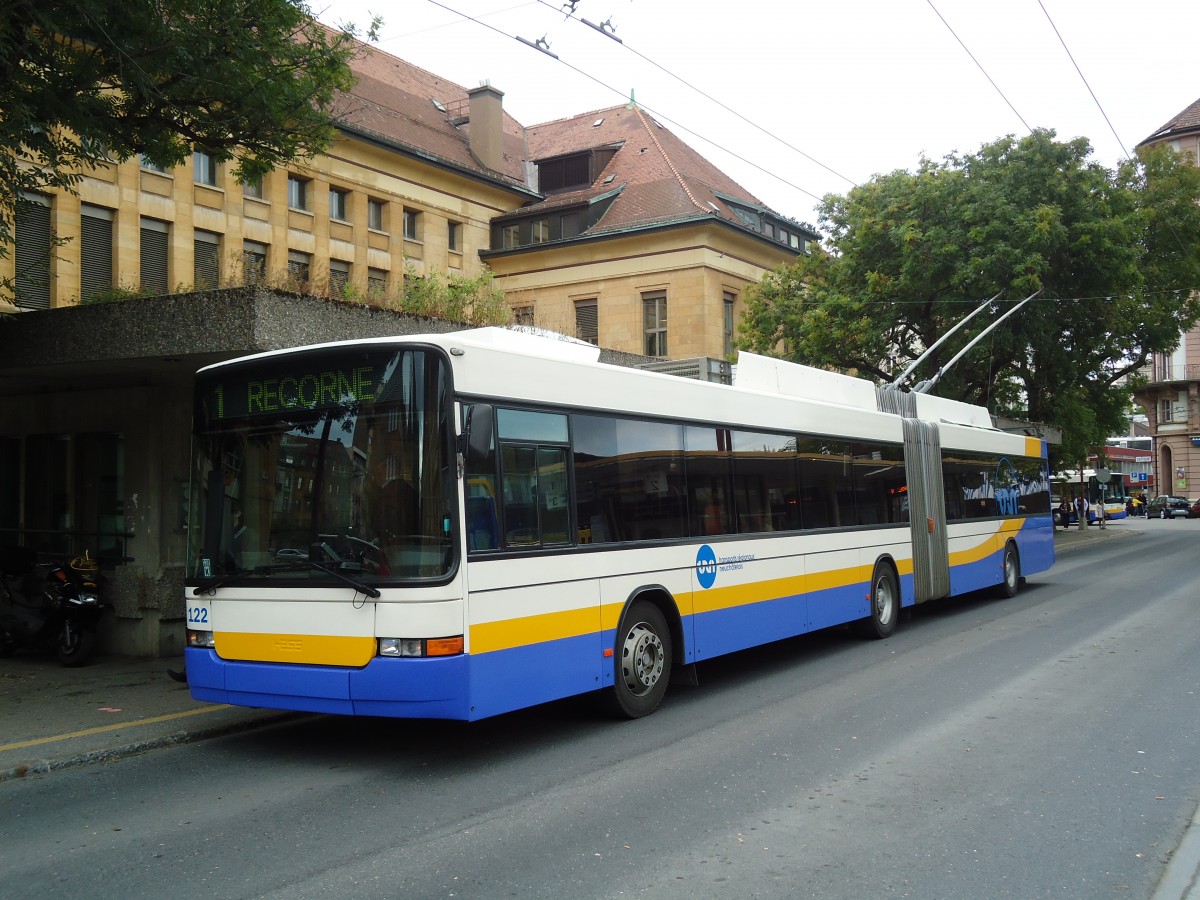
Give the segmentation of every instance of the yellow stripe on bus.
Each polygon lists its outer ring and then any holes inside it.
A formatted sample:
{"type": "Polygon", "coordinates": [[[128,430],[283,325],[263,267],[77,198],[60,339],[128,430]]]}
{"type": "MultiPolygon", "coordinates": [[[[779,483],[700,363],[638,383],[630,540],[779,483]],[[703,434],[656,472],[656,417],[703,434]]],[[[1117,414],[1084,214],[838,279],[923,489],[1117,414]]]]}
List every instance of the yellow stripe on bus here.
{"type": "MultiPolygon", "coordinates": [[[[624,603],[609,603],[600,608],[588,607],[476,624],[470,627],[471,653],[479,654],[579,636],[616,628],[624,603]]],[[[693,592],[693,613],[697,614],[748,605],[766,600],[868,583],[873,573],[873,564],[869,564],[693,592]]],[[[287,642],[291,640],[360,642],[361,638],[326,638],[311,636],[235,635],[218,634],[218,653],[225,658],[252,658],[289,661],[287,642]],[[245,641],[245,656],[227,657],[222,640],[232,637],[245,641]],[[263,644],[272,641],[284,642],[277,656],[265,656],[263,644]]],[[[951,554],[951,565],[962,565],[981,560],[1002,549],[1009,535],[1020,530],[1023,520],[1009,520],[1000,524],[996,533],[984,537],[977,546],[951,554]]],[[[901,577],[912,573],[912,559],[899,559],[894,561],[901,577]]],[[[374,645],[370,638],[363,650],[367,658],[374,655],[374,645]]],[[[362,665],[366,659],[359,663],[345,662],[329,664],[362,665]]]]}
{"type": "Polygon", "coordinates": [[[991,535],[985,536],[981,542],[975,546],[962,550],[955,551],[950,554],[950,564],[951,568],[980,561],[996,553],[1002,551],[1009,537],[1019,531],[1025,520],[1006,520],[1000,524],[997,531],[991,535]]]}
{"type": "Polygon", "coordinates": [[[370,636],[344,636],[218,632],[214,635],[216,652],[222,659],[262,661],[314,665],[364,666],[376,655],[377,643],[375,638],[370,636]]]}
{"type": "Polygon", "coordinates": [[[600,618],[598,611],[593,607],[550,613],[472,625],[470,629],[470,649],[473,654],[524,646],[596,632],[599,628],[600,618]]]}

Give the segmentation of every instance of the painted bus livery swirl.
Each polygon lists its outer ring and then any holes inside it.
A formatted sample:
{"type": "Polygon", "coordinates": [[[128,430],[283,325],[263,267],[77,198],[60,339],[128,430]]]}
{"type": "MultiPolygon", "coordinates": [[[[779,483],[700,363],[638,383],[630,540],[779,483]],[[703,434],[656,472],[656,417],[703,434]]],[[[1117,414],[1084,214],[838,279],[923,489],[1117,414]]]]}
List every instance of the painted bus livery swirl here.
{"type": "Polygon", "coordinates": [[[986,588],[1011,597],[1026,576],[1053,564],[1053,533],[1045,442],[996,430],[984,409],[930,396],[877,389],[867,382],[743,352],[734,385],[715,384],[602,363],[595,346],[499,329],[335,343],[263,354],[208,367],[197,373],[186,580],[188,684],[196,699],[248,706],[346,714],[472,720],[595,690],[622,716],[643,716],[659,706],[670,680],[702,660],[835,625],[854,622],[874,638],[891,635],[905,606],[986,588]]]}

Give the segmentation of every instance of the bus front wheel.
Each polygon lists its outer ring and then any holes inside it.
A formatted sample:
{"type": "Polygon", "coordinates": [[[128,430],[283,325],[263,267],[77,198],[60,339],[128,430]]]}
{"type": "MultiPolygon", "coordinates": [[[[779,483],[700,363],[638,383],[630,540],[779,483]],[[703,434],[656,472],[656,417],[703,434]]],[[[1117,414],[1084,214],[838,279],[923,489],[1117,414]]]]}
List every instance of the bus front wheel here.
{"type": "Polygon", "coordinates": [[[870,597],[871,611],[870,615],[862,621],[862,630],[867,637],[878,639],[886,638],[894,632],[898,623],[900,612],[900,597],[895,574],[888,564],[880,562],[876,567],[873,577],[870,597]]]}
{"type": "Polygon", "coordinates": [[[624,718],[639,718],[652,712],[660,705],[669,683],[672,665],[672,644],[670,631],[662,613],[653,603],[642,600],[634,602],[624,616],[616,634],[615,651],[615,684],[610,694],[613,711],[624,718]]]}

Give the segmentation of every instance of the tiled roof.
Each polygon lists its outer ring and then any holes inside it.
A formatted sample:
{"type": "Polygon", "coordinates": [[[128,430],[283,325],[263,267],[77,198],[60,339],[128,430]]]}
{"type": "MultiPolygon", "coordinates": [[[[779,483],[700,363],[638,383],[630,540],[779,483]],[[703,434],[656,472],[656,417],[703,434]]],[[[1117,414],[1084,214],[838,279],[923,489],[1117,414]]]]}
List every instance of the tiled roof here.
{"type": "Polygon", "coordinates": [[[590,188],[552,196],[542,203],[524,207],[523,213],[594,199],[617,189],[621,189],[605,216],[587,232],[588,236],[662,224],[715,217],[739,228],[749,230],[720,195],[729,196],[757,209],[764,204],[647,113],[635,106],[621,105],[527,128],[530,160],[536,161],[607,146],[620,147],[590,188]]]}
{"type": "Polygon", "coordinates": [[[339,98],[337,109],[346,127],[447,165],[533,193],[525,179],[526,159],[534,161],[607,146],[619,148],[592,186],[584,190],[554,195],[523,209],[523,213],[590,201],[615,191],[620,192],[600,221],[586,232],[589,236],[655,225],[714,217],[740,229],[750,230],[722,197],[732,198],[760,210],[764,204],[636,105],[624,105],[524,128],[507,113],[503,114],[503,172],[496,173],[483,166],[470,149],[467,89],[376,48],[362,44],[362,52],[350,65],[359,80],[353,89],[339,98]]]}
{"type": "Polygon", "coordinates": [[[504,169],[499,173],[493,172],[481,164],[471,151],[469,143],[469,124],[452,124],[457,119],[468,115],[467,89],[375,48],[363,44],[361,55],[350,64],[359,81],[350,93],[341,96],[335,109],[348,128],[369,133],[383,140],[475,174],[524,186],[524,142],[522,126],[506,112],[503,116],[504,169]]]}
{"type": "Polygon", "coordinates": [[[1193,132],[1200,130],[1200,100],[1197,100],[1141,142],[1139,146],[1159,141],[1182,134],[1193,132]]]}

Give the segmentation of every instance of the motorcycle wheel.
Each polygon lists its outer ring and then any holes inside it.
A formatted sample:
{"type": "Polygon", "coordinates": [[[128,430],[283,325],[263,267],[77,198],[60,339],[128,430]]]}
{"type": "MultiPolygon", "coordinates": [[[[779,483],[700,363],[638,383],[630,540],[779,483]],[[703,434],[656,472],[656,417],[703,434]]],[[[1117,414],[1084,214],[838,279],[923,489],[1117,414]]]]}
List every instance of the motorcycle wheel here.
{"type": "Polygon", "coordinates": [[[95,646],[96,638],[95,632],[86,629],[76,628],[69,629],[65,628],[60,632],[56,646],[57,656],[61,665],[65,667],[78,667],[84,665],[90,657],[95,646]]]}

